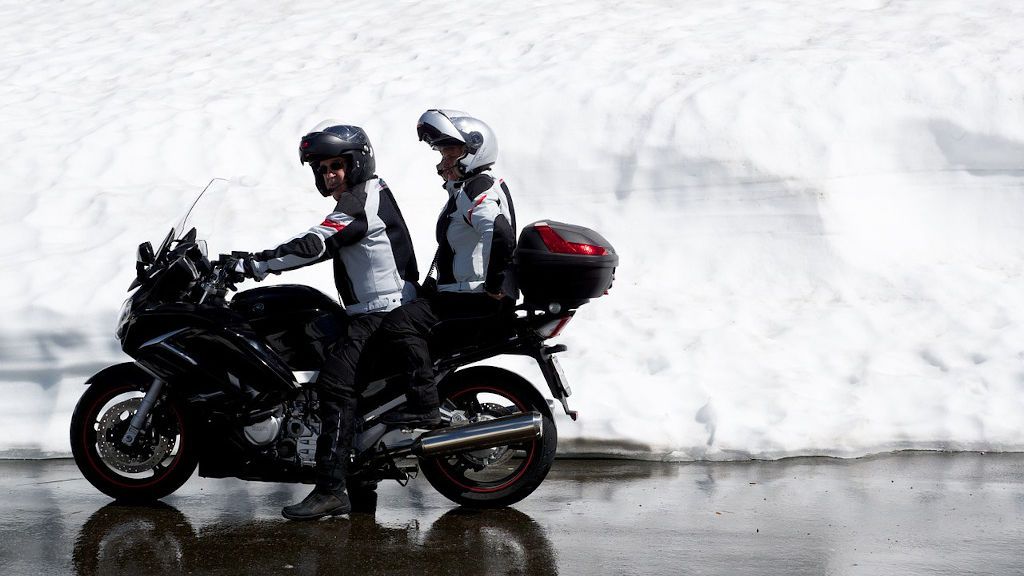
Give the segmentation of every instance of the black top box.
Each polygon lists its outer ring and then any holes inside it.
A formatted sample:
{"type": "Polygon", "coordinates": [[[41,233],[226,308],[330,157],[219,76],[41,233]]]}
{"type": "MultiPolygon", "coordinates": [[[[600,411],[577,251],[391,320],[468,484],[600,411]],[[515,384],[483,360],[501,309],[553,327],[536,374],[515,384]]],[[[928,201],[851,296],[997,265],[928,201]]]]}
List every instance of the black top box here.
{"type": "Polygon", "coordinates": [[[524,227],[520,235],[514,257],[518,282],[526,302],[543,307],[556,303],[564,307],[573,308],[602,295],[611,287],[618,262],[618,257],[610,243],[598,233],[585,227],[546,220],[532,223],[524,227]]]}

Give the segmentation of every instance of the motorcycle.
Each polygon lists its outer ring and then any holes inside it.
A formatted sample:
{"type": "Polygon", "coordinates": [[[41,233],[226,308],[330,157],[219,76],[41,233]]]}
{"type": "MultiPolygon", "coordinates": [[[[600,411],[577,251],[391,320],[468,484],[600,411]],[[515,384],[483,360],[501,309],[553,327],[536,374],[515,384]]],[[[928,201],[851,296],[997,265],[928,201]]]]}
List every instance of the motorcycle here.
{"type": "MultiPolygon", "coordinates": [[[[236,292],[225,254],[213,260],[191,220],[210,183],[155,250],[147,241],[138,247],[135,277],[117,320],[116,335],[123,349],[135,361],[113,365],[92,376],[72,415],[70,437],[74,458],[85,478],[103,493],[124,502],[152,502],[173,493],[197,471],[203,477],[312,484],[315,479],[315,449],[318,430],[316,376],[331,345],[343,334],[347,317],[339,303],[307,285],[275,285],[236,292]]],[[[433,350],[443,422],[431,430],[385,426],[380,417],[405,405],[404,385],[394,377],[370,382],[360,399],[355,441],[350,458],[348,485],[354,504],[371,497],[378,482],[392,478],[402,483],[420,472],[437,491],[459,505],[481,508],[504,507],[525,498],[541,484],[554,461],[558,435],[548,401],[527,379],[495,366],[468,366],[501,354],[523,355],[537,361],[551,395],[574,421],[577,415],[566,402],[571,392],[555,355],[566,350],[565,345],[547,343],[561,332],[581,305],[608,292],[619,258],[605,239],[587,228],[543,220],[524,227],[513,260],[524,299],[513,314],[447,348],[433,350]]],[[[434,332],[452,329],[440,324],[434,332]]]]}

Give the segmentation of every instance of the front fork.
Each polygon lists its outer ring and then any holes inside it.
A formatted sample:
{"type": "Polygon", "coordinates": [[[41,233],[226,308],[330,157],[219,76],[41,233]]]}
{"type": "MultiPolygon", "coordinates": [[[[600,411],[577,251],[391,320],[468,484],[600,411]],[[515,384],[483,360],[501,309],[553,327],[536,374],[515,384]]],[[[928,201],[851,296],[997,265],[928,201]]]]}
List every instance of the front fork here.
{"type": "Polygon", "coordinates": [[[127,446],[132,446],[134,443],[138,434],[142,429],[149,414],[160,395],[164,384],[161,379],[155,379],[153,383],[145,395],[139,408],[132,418],[128,429],[122,438],[122,443],[127,446]]]}
{"type": "Polygon", "coordinates": [[[571,389],[566,382],[566,379],[558,361],[554,354],[566,351],[567,347],[563,344],[539,347],[530,351],[529,355],[537,361],[543,375],[554,398],[560,401],[565,412],[573,421],[577,421],[578,411],[568,409],[567,398],[572,394],[571,389]]]}

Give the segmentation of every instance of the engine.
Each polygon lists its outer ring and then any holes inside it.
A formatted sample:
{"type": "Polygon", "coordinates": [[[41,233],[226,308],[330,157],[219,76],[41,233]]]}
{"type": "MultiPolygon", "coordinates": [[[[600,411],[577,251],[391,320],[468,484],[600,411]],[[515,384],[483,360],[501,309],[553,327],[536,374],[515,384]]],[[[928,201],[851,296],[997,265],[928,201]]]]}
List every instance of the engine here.
{"type": "Polygon", "coordinates": [[[271,448],[270,452],[276,452],[276,458],[304,467],[315,467],[316,442],[321,427],[319,418],[316,414],[316,399],[307,397],[298,399],[285,404],[279,412],[261,421],[242,428],[245,437],[252,445],[271,448]]]}

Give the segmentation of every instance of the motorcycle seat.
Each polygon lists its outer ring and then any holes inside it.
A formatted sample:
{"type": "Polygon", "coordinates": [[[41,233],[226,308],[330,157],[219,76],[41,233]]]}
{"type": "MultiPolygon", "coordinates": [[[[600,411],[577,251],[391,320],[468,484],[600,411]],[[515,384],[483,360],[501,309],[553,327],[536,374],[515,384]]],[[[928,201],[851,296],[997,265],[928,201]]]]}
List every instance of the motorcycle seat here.
{"type": "Polygon", "coordinates": [[[432,357],[438,359],[459,352],[459,353],[496,344],[515,334],[512,320],[516,319],[513,313],[496,315],[477,316],[443,320],[432,327],[429,337],[429,343],[432,357]]]}

